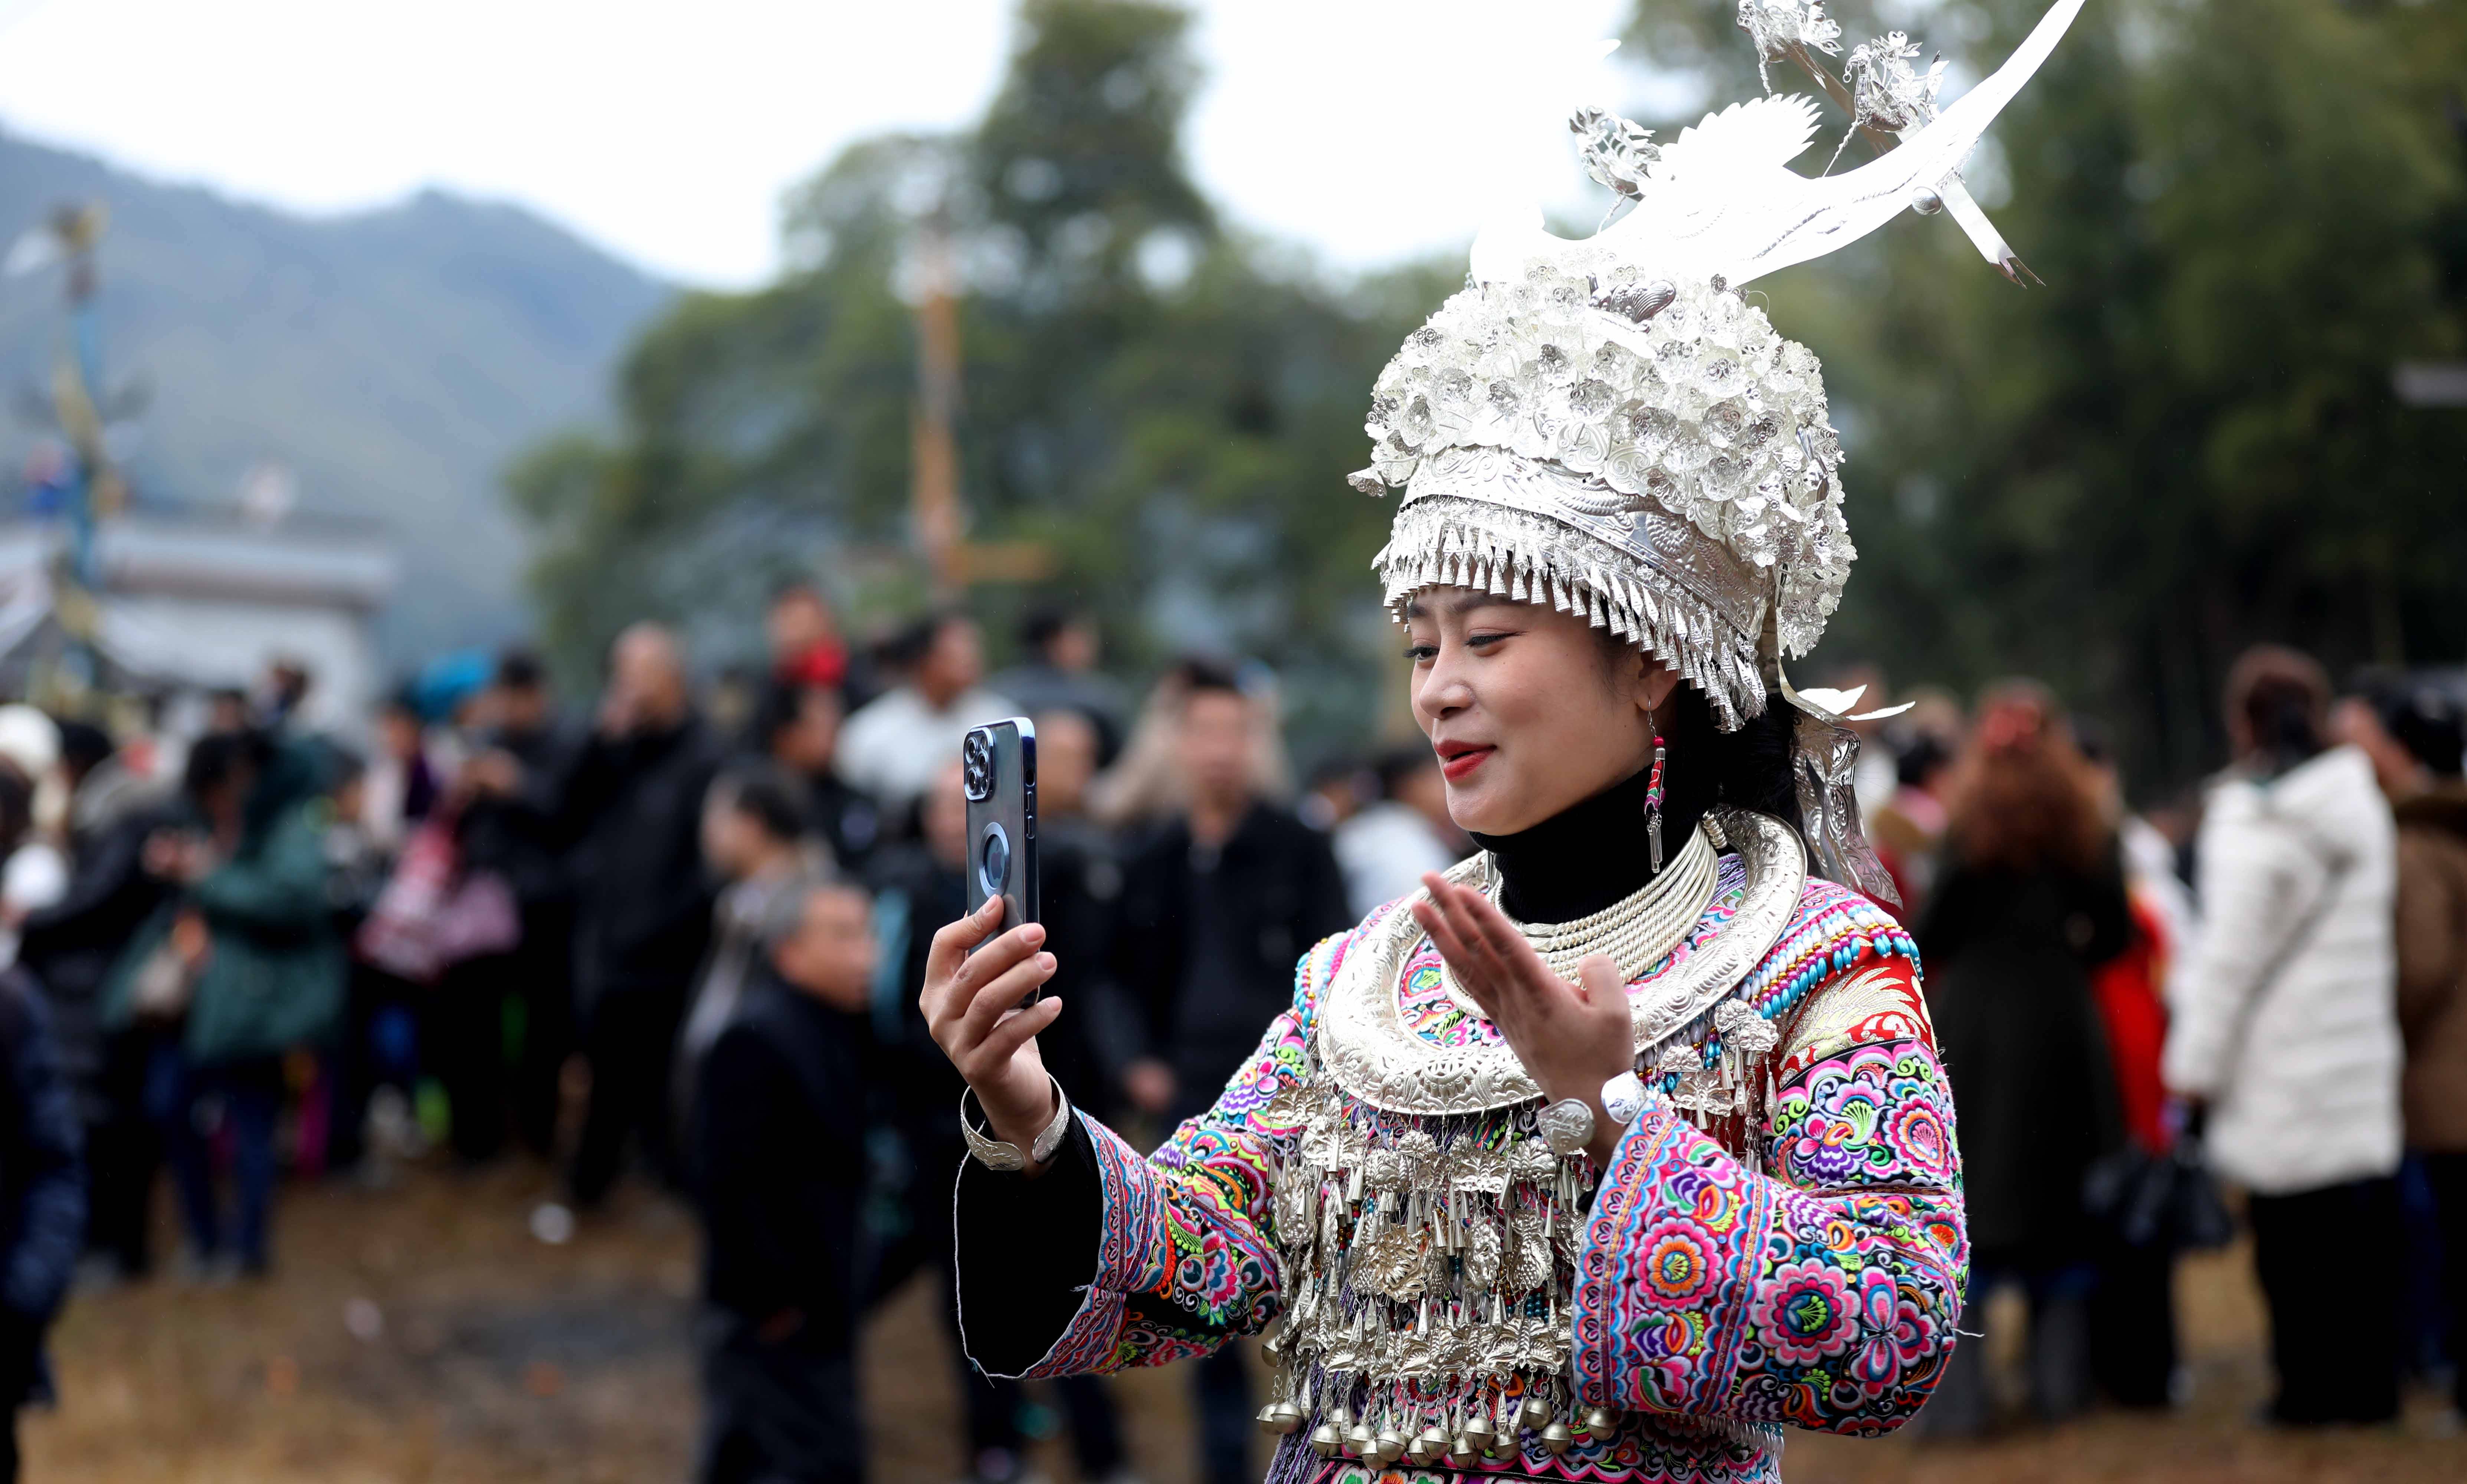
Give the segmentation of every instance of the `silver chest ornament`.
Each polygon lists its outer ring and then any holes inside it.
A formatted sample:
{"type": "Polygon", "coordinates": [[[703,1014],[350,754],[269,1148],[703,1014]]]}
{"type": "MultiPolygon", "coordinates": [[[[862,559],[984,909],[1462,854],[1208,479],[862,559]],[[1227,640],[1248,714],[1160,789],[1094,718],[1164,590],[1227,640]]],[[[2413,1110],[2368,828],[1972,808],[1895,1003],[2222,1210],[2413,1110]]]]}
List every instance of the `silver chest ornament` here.
{"type": "MultiPolygon", "coordinates": [[[[1297,1131],[1279,1139],[1271,1211],[1282,1262],[1283,1322],[1267,1346],[1279,1383],[1258,1423],[1326,1458],[1460,1469],[1609,1443],[1622,1428],[1617,1412],[1580,1405],[1572,1365],[1571,1290],[1596,1172],[1583,1154],[1556,1155],[1537,1125],[1541,1091],[1504,1044],[1440,1047],[1404,1026],[1396,991],[1422,936],[1401,907],[1369,928],[1324,993],[1302,1079],[1278,1091],[1260,1115],[1265,1126],[1297,1131]]],[[[1631,996],[1639,1071],[1671,1089],[1673,1107],[1746,1157],[1765,1099],[1777,1030],[1732,993],[1780,936],[1799,900],[1806,864],[1796,833],[1763,815],[1724,809],[1707,823],[1707,835],[1740,854],[1747,885],[1722,931],[1631,996]]],[[[1479,862],[1458,867],[1459,879],[1475,879],[1479,862]]]]}

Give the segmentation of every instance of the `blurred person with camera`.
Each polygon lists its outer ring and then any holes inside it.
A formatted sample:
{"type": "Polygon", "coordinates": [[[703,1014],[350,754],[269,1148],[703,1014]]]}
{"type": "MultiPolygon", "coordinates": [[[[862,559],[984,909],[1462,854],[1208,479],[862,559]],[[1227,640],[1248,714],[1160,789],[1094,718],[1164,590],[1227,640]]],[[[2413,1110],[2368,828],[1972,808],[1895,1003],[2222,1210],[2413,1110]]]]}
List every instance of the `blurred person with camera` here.
{"type": "Polygon", "coordinates": [[[2407,1144],[2421,1162],[2441,1256],[2434,1287],[2444,1294],[2441,1318],[2454,1377],[2453,1409],[2467,1415],[2467,777],[2462,777],[2462,754],[2467,754],[2467,716],[2454,693],[2428,680],[2378,675],[2337,708],[2333,721],[2341,741],[2365,751],[2393,809],[2397,851],[2395,939],[2398,1008],[2406,1050],[2401,1097],[2407,1144]]]}
{"type": "Polygon", "coordinates": [[[880,1076],[869,1014],[877,953],[869,897],[853,883],[785,879],[762,920],[741,987],[711,1042],[693,1093],[690,1125],[691,1189],[704,1226],[703,1315],[697,1325],[706,1413],[695,1476],[705,1484],[852,1484],[865,1477],[865,1445],[854,1356],[864,1254],[860,1220],[867,1187],[871,1096],[880,1076]]]}
{"type": "Polygon", "coordinates": [[[637,1141],[652,1168],[665,1178],[674,1174],[668,1073],[688,994],[710,941],[712,898],[700,849],[704,799],[722,761],[722,749],[694,708],[675,636],[657,624],[637,623],[616,639],[594,733],[581,750],[558,801],[560,835],[575,843],[570,861],[576,898],[575,1000],[592,1084],[582,1132],[568,1171],[569,1192],[578,1207],[597,1206],[621,1176],[629,1141],[637,1141]]]}
{"type": "MultiPolygon", "coordinates": [[[[2002,1282],[2019,1282],[2030,1302],[2026,1373],[2031,1405],[2044,1421],[2064,1421],[2091,1402],[2090,1319],[2100,1237],[2082,1192],[2089,1169],[2123,1144],[2122,1109],[2089,974],[2126,947],[2130,915],[2115,844],[2090,772],[2062,715],[2035,682],[2007,682],[1988,691],[1948,782],[1944,858],[1914,936],[1929,971],[1927,1001],[1946,1064],[1961,1095],[1965,1193],[1973,1252],[1966,1314],[1983,1318],[1987,1295],[2002,1282]]],[[[1990,1420],[1985,1346],[1959,1346],[1925,1419],[1932,1429],[1961,1434],[1982,1430],[1990,1420]]]]}
{"type": "Polygon", "coordinates": [[[2268,1305],[2276,1389],[2267,1416],[2281,1426],[2385,1423],[2398,1412],[2398,1274],[2403,1269],[2396,1171],[2400,1162],[2402,1040],[2396,998],[2394,824],[2365,751],[2329,739],[2329,685],[2318,663],[2294,650],[2265,645],[2248,651],[2230,667],[2225,715],[2236,760],[2209,790],[2198,844],[2203,932],[2177,1000],[2162,1064],[2169,1088],[2203,1123],[2219,1171],[2248,1188],[2255,1270],[2268,1305]]]}
{"type": "Polygon", "coordinates": [[[277,1174],[276,1127],[286,1095],[285,1055],[326,1043],[342,1021],[348,970],[328,888],[322,750],[306,739],[280,742],[260,731],[207,734],[190,748],[183,785],[192,818],[186,828],[158,832],[144,845],[145,869],[174,886],[174,894],[133,937],[116,966],[106,991],[106,1024],[162,1026],[147,1079],[147,1106],[164,1139],[198,1271],[262,1275],[270,1268],[269,1221],[277,1174]],[[215,1187],[212,1137],[217,1123],[231,1135],[237,1208],[227,1225],[215,1187]]]}

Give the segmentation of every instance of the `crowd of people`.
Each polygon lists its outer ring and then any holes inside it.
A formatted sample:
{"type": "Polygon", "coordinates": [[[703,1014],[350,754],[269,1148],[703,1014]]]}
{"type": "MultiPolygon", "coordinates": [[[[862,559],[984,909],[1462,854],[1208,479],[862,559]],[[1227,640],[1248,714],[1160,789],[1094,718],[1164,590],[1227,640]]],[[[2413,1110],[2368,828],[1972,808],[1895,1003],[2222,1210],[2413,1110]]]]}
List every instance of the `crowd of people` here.
{"type": "MultiPolygon", "coordinates": [[[[2288,1426],[2387,1423],[2398,1416],[2405,1379],[2448,1377],[2467,1412],[2458,1351],[2467,1335],[2467,1207],[2460,1186],[2467,1078],[2467,911],[2462,710],[2455,679],[2370,672],[2341,694],[2316,661],[2290,649],[2257,647],[2230,670],[2222,718],[2232,759],[2198,795],[2145,817],[2128,811],[2105,732],[2027,682],[1991,688],[1967,720],[1943,697],[1922,697],[1900,720],[1868,729],[1896,766],[1868,815],[1927,966],[1927,996],[1958,1098],[1972,1252],[1970,1325],[1985,1324],[1989,1292],[2011,1284],[2026,1297],[2026,1392],[2040,1418],[2062,1421],[2102,1396],[2124,1406],[2163,1407],[2184,1399],[2171,1281],[2176,1254],[2232,1236],[2219,1183],[2242,1191],[2276,1383],[2266,1419],[2288,1426]]],[[[1939,1433],[1979,1431],[1991,1416],[1986,1345],[1963,1345],[1921,1425],[1939,1433]]]]}
{"type": "MultiPolygon", "coordinates": [[[[1047,989],[1076,1007],[1042,1042],[1071,1103],[1153,1141],[1212,1100],[1289,998],[1301,954],[1467,853],[1427,745],[1293,774],[1266,672],[1185,660],[1139,704],[1101,668],[1096,627],[1069,608],[1034,612],[1017,636],[1022,663],[988,677],[979,626],[956,609],[855,647],[816,587],[792,582],[772,597],[767,670],[727,705],[698,694],[676,636],[646,622],[617,638],[592,711],[564,715],[540,662],[520,649],[390,699],[359,747],[292,722],[313,676],[279,666],[256,692],[215,695],[192,722],[127,733],[0,707],[0,942],[1,1197],[0,1391],[20,1402],[44,1394],[41,1332],[78,1277],[139,1281],[158,1268],[149,1212],[168,1171],[191,1282],[246,1281],[277,1267],[275,1198],[282,1177],[383,1181],[423,1151],[476,1166],[516,1145],[555,1165],[563,1189],[531,1215],[538,1238],[561,1243],[633,1178],[690,1198],[706,1223],[703,1478],[851,1478],[863,1428],[851,1356],[868,1307],[921,1276],[958,1339],[949,1201],[962,1082],[927,1035],[916,1001],[934,931],[962,913],[967,840],[959,748],[972,725],[1022,714],[1037,727],[1043,919],[1061,968],[1047,989]]],[[[2237,666],[2224,716],[2236,754],[2198,807],[2131,814],[2104,734],[2027,682],[1993,687],[1970,709],[1934,693],[1867,732],[1859,797],[1927,967],[1926,995],[1958,1094],[1973,1250],[1969,1325],[2000,1284],[2027,1298],[2026,1390],[2040,1417],[2182,1400],[2170,1279],[2177,1252],[2229,1238],[2212,1174],[2245,1190],[2286,1423],[2388,1420],[2407,1371],[2432,1372],[2467,1334],[2467,736],[2452,691],[2407,676],[2369,677],[2344,698],[2301,655],[2264,649],[2237,666]]],[[[961,1364],[972,1479],[1023,1478],[1027,1432],[1059,1417],[1086,1479],[1130,1478],[1109,1392],[1085,1377],[1030,1396],[961,1364]]],[[[1205,1477],[1248,1478],[1255,1401],[1238,1350],[1193,1368],[1205,1477]]],[[[1963,1344],[1922,1425],[1961,1435],[1995,1424],[1988,1345],[1963,1344]]]]}

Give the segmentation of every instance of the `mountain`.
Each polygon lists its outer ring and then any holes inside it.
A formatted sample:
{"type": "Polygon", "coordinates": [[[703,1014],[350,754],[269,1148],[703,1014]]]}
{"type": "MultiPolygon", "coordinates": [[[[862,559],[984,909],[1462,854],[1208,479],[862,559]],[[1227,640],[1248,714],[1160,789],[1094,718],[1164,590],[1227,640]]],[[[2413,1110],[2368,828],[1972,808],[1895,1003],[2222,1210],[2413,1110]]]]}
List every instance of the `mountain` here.
{"type": "MultiPolygon", "coordinates": [[[[250,466],[271,460],[293,471],[301,509],[379,522],[395,539],[403,577],[379,631],[388,657],[405,663],[448,645],[502,640],[526,626],[518,587],[526,551],[499,483],[507,459],[545,432],[601,417],[611,367],[632,335],[675,291],[526,210],[431,191],[365,214],[312,218],[235,201],[204,189],[147,181],[89,157],[0,134],[0,245],[65,201],[102,199],[111,216],[99,256],[101,333],[106,383],[140,381],[151,388],[126,464],[139,502],[228,504],[250,466]]],[[[0,385],[13,403],[33,401],[66,342],[59,269],[0,281],[0,385]]],[[[20,506],[26,456],[44,431],[23,409],[0,428],[0,511],[20,506]]]]}

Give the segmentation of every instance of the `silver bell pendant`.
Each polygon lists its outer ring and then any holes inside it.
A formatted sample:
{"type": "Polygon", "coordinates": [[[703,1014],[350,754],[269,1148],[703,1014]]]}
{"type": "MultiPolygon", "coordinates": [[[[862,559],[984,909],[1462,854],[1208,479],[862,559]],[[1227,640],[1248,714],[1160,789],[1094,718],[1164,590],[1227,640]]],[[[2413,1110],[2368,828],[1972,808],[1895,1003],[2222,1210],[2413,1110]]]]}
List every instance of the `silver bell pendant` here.
{"type": "Polygon", "coordinates": [[[1268,1405],[1259,1412],[1256,1420],[1262,1431],[1275,1436],[1290,1435],[1299,1429],[1305,1419],[1300,1407],[1289,1401],[1280,1401],[1268,1405]]]}
{"type": "Polygon", "coordinates": [[[1408,1446],[1406,1438],[1392,1428],[1378,1432],[1375,1442],[1376,1457],[1381,1467],[1392,1466],[1405,1455],[1408,1446]]]}
{"type": "Polygon", "coordinates": [[[1449,1439],[1446,1433],[1437,1426],[1429,1426],[1422,1430],[1408,1449],[1407,1457],[1418,1467],[1429,1467],[1444,1457],[1449,1448],[1449,1439]]]}
{"type": "Polygon", "coordinates": [[[1349,1455],[1367,1459],[1375,1457],[1377,1450],[1377,1435],[1366,1421],[1356,1424],[1345,1436],[1346,1450],[1349,1455]]]}
{"type": "Polygon", "coordinates": [[[1596,1438],[1606,1438],[1616,1435],[1618,1426],[1617,1414],[1606,1407],[1596,1406],[1588,1409],[1584,1415],[1584,1431],[1596,1438]]]}
{"type": "Polygon", "coordinates": [[[1574,1444],[1574,1433],[1563,1423],[1551,1421],[1540,1429],[1538,1436],[1541,1445],[1545,1450],[1554,1457],[1564,1456],[1574,1444]]]}
{"type": "Polygon", "coordinates": [[[1309,1442],[1313,1450],[1321,1459],[1333,1459],[1338,1456],[1342,1446],[1341,1435],[1332,1424],[1324,1422],[1311,1432],[1309,1442]]]}
{"type": "Polygon", "coordinates": [[[1552,1412],[1550,1405],[1538,1395],[1527,1395],[1518,1410],[1518,1421],[1522,1428],[1530,1430],[1541,1430],[1551,1421],[1552,1412]]]}

